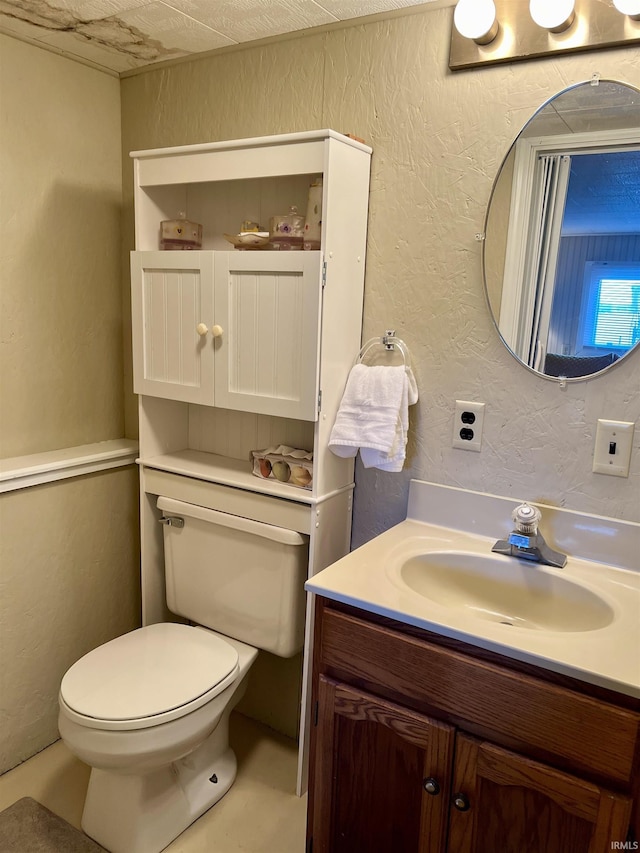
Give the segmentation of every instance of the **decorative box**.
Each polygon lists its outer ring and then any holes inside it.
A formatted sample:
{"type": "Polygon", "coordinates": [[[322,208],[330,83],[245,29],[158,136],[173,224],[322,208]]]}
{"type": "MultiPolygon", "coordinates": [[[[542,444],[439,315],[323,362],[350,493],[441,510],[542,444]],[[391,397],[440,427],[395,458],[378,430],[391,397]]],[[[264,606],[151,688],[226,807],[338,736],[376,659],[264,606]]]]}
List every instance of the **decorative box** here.
{"type": "Polygon", "coordinates": [[[304,233],[305,217],[299,214],[296,206],[292,206],[287,215],[276,215],[270,218],[270,244],[274,249],[283,250],[302,250],[304,233]]]}
{"type": "Polygon", "coordinates": [[[251,455],[254,475],[263,479],[274,479],[290,485],[311,490],[313,474],[313,453],[282,445],[258,451],[252,451],[251,455]]]}
{"type": "Polygon", "coordinates": [[[160,234],[161,236],[160,243],[162,250],[193,250],[200,249],[202,245],[202,225],[185,219],[177,219],[175,220],[165,220],[160,223],[161,229],[160,234]]]}

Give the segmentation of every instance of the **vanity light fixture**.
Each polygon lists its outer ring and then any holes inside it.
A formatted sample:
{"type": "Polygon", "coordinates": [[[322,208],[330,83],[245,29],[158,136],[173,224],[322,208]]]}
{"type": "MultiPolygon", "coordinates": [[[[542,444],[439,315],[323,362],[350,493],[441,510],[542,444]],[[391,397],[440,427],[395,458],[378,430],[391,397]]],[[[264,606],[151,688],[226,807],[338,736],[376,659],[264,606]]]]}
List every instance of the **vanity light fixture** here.
{"type": "Polygon", "coordinates": [[[613,0],[614,7],[621,13],[629,17],[633,20],[640,20],[640,0],[613,0]]]}
{"type": "Polygon", "coordinates": [[[575,18],[575,0],[530,0],[530,4],[529,8],[532,20],[539,26],[553,33],[560,33],[566,31],[571,25],[575,18]]]}
{"type": "Polygon", "coordinates": [[[453,13],[449,67],[453,71],[493,64],[565,53],[623,46],[640,48],[640,0],[458,0],[453,13]]]}
{"type": "Polygon", "coordinates": [[[454,24],[458,32],[464,37],[472,40],[478,45],[486,45],[492,42],[498,34],[499,28],[494,0],[458,0],[454,13],[454,24]]]}

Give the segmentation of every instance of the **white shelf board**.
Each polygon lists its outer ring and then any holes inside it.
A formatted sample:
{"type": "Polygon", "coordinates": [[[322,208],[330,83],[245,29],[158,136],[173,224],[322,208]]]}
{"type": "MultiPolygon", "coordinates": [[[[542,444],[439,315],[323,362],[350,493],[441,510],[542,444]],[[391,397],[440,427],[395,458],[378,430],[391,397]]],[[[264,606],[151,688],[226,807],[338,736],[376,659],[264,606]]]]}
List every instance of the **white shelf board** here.
{"type": "Polygon", "coordinates": [[[251,473],[251,465],[248,459],[244,461],[201,451],[185,449],[180,451],[136,460],[143,466],[263,494],[295,501],[301,503],[311,504],[316,502],[312,491],[290,485],[274,480],[264,480],[251,473]]]}
{"type": "Polygon", "coordinates": [[[127,465],[134,463],[138,452],[138,442],[126,439],[116,439],[66,448],[18,457],[7,458],[0,460],[0,493],[11,491],[127,465]]]}

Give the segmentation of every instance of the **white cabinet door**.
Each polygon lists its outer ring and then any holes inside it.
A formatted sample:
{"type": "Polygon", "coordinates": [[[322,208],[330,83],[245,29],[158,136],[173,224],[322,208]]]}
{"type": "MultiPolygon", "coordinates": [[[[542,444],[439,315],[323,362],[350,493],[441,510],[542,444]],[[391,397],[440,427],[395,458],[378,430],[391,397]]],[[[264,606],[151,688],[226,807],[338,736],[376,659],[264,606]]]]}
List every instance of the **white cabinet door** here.
{"type": "Polygon", "coordinates": [[[211,252],[191,251],[147,251],[131,253],[133,364],[134,393],[208,405],[214,404],[214,339],[209,330],[214,325],[213,256],[211,252]]]}
{"type": "Polygon", "coordinates": [[[182,252],[150,251],[131,253],[134,393],[224,408],[315,422],[318,413],[320,320],[322,303],[321,257],[319,252],[216,252],[204,251],[182,252]],[[212,327],[219,326],[213,338],[212,327]]]}
{"type": "Polygon", "coordinates": [[[215,322],[225,329],[217,345],[215,362],[216,406],[237,410],[311,421],[318,419],[320,321],[322,300],[321,257],[319,252],[289,251],[215,252],[215,322]]]}

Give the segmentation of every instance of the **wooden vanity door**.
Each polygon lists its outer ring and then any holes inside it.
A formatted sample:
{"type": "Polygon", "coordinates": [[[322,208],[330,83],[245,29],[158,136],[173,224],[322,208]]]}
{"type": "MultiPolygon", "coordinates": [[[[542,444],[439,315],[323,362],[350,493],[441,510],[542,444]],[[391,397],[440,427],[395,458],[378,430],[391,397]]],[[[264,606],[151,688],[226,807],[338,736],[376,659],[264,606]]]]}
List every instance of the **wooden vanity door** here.
{"type": "Polygon", "coordinates": [[[456,853],[546,853],[610,853],[614,841],[621,842],[626,839],[631,807],[629,798],[608,792],[593,784],[490,744],[457,734],[449,834],[449,850],[456,853]]]}
{"type": "Polygon", "coordinates": [[[314,772],[313,853],[445,853],[448,798],[453,753],[454,731],[452,727],[321,676],[319,680],[317,733],[314,772]]]}

